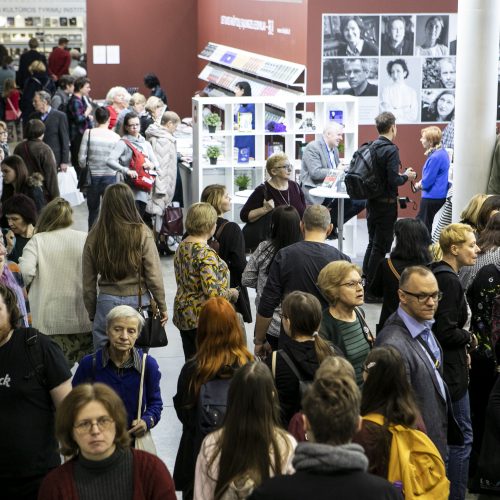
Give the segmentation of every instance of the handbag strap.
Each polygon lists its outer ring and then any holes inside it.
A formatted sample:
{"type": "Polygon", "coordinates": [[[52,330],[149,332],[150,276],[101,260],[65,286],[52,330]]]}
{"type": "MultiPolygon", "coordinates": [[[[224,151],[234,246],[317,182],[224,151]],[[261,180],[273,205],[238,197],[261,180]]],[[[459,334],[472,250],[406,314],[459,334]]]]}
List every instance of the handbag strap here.
{"type": "Polygon", "coordinates": [[[147,353],[143,353],[142,359],[141,374],[139,392],[138,404],[137,419],[139,420],[141,417],[142,402],[145,372],[147,353]]]}
{"type": "Polygon", "coordinates": [[[390,269],[394,275],[398,280],[400,279],[400,275],[395,268],[390,257],[389,259],[388,257],[387,262],[390,269]]]}
{"type": "Polygon", "coordinates": [[[6,97],[7,101],[11,109],[16,115],[18,118],[21,114],[22,113],[18,110],[16,110],[12,102],[9,97],[6,97]]]}
{"type": "Polygon", "coordinates": [[[91,133],[91,129],[88,129],[88,138],[86,154],[86,166],[87,170],[89,166],[89,157],[90,143],[91,133]]]}
{"type": "Polygon", "coordinates": [[[229,222],[227,220],[222,223],[214,236],[217,241],[219,241],[219,239],[225,227],[229,222]]]}
{"type": "Polygon", "coordinates": [[[375,340],[367,323],[361,311],[358,307],[355,307],[355,312],[360,322],[361,322],[363,333],[365,337],[371,348],[373,347],[375,340]]]}
{"type": "Polygon", "coordinates": [[[142,296],[141,283],[142,267],[142,263],[139,264],[138,277],[138,307],[140,313],[142,310],[142,296]]]}

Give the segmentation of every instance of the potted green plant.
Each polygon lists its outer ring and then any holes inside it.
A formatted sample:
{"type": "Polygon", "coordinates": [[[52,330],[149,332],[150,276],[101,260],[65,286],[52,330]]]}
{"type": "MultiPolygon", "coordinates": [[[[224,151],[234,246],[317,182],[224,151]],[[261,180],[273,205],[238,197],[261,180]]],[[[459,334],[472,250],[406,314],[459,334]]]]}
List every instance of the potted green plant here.
{"type": "Polygon", "coordinates": [[[204,118],[204,122],[207,126],[210,133],[215,133],[216,129],[217,126],[221,124],[221,120],[220,116],[216,113],[210,113],[204,118]]]}
{"type": "Polygon", "coordinates": [[[242,175],[238,175],[235,179],[235,183],[238,187],[240,191],[245,190],[247,189],[251,181],[251,180],[249,176],[245,174],[240,174],[242,175]]]}
{"type": "Polygon", "coordinates": [[[217,159],[220,154],[220,148],[217,146],[211,145],[213,146],[208,146],[206,152],[206,156],[209,158],[210,164],[214,165],[217,163],[217,159]]]}

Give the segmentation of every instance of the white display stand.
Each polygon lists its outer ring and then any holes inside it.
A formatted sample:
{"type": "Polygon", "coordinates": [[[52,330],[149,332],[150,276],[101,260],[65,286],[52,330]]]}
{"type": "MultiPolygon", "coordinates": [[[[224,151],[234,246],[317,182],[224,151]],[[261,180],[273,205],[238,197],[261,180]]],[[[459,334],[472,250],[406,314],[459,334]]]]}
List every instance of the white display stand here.
{"type": "MultiPolygon", "coordinates": [[[[226,186],[232,198],[236,190],[235,177],[241,174],[246,174],[252,179],[249,189],[253,189],[266,179],[265,163],[272,150],[268,143],[278,139],[284,142],[284,151],[295,169],[290,178],[297,181],[301,166],[301,161],[297,152],[297,143],[301,144],[321,137],[324,128],[331,120],[334,111],[343,113],[344,133],[344,157],[351,158],[358,146],[358,98],[351,96],[291,96],[286,98],[268,97],[210,97],[204,98],[196,97],[192,99],[193,135],[193,155],[192,200],[198,201],[203,188],[210,184],[218,183],[226,186]],[[240,104],[251,103],[255,104],[255,129],[242,132],[234,129],[234,115],[240,104]],[[238,151],[234,147],[234,140],[237,135],[255,136],[255,158],[247,163],[238,163],[238,151]],[[281,121],[286,127],[285,132],[272,132],[266,129],[268,118],[267,107],[277,105],[285,111],[281,121]],[[222,126],[218,127],[214,133],[210,133],[203,123],[203,107],[210,107],[222,110],[222,126]],[[209,145],[219,145],[221,152],[216,165],[211,165],[206,155],[206,150],[209,145]],[[306,122],[313,127],[303,128],[306,122]]],[[[241,207],[234,199],[232,213],[227,215],[233,220],[238,220],[241,207]]]]}

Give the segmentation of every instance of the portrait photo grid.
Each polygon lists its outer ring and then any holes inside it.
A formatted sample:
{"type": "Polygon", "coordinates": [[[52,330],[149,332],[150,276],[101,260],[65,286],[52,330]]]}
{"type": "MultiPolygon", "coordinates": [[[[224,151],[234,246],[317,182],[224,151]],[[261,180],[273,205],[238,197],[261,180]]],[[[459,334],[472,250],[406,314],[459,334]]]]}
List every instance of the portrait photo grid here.
{"type": "Polygon", "coordinates": [[[384,111],[393,112],[399,124],[418,123],[447,123],[453,118],[455,105],[456,57],[456,14],[386,14],[382,15],[344,14],[323,14],[322,45],[322,95],[353,95],[359,97],[359,124],[372,124],[375,116],[384,111]]]}

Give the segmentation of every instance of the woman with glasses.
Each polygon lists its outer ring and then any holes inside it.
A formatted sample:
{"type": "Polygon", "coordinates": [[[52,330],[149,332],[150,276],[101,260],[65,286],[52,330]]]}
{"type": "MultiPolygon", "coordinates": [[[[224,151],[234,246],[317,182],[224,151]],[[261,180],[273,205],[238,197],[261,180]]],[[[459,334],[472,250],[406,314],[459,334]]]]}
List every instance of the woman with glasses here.
{"type": "MultiPolygon", "coordinates": [[[[143,166],[145,170],[154,171],[159,167],[159,163],[151,145],[140,133],[141,126],[139,117],[135,112],[130,112],[125,115],[123,122],[123,131],[121,140],[116,143],[111,153],[106,162],[107,166],[116,171],[121,171],[125,177],[136,178],[138,174],[131,164],[134,157],[134,149],[143,155],[145,159],[143,166]]],[[[142,218],[144,218],[147,203],[150,196],[150,193],[132,186],[136,206],[142,218]]]]}
{"type": "Polygon", "coordinates": [[[174,483],[166,466],[159,458],[146,452],[130,448],[130,440],[125,409],[119,396],[105,384],[98,383],[94,385],[84,383],[73,389],[63,401],[58,409],[56,416],[55,434],[60,444],[60,452],[67,457],[72,457],[65,464],[55,469],[46,477],[41,486],[38,498],[42,500],[73,500],[84,498],[94,500],[105,498],[124,498],[148,500],[159,499],[176,500],[174,483]]]}
{"type": "Polygon", "coordinates": [[[356,265],[346,261],[338,261],[330,263],[322,269],[318,277],[318,286],[329,303],[329,307],[323,311],[320,330],[320,334],[340,349],[354,368],[358,385],[363,385],[363,365],[372,345],[374,340],[365,320],[363,311],[359,308],[364,302],[364,281],[361,277],[361,269],[356,265]]]}
{"type": "Polygon", "coordinates": [[[266,165],[266,169],[269,179],[255,188],[255,189],[241,210],[240,217],[243,222],[248,222],[253,223],[269,213],[276,207],[282,205],[293,206],[298,211],[301,219],[306,206],[303,192],[298,184],[294,181],[290,179],[293,171],[293,166],[285,153],[281,152],[271,155],[267,160],[266,165]]]}
{"type": "Polygon", "coordinates": [[[86,382],[93,383],[98,382],[103,383],[113,388],[123,401],[127,414],[126,427],[131,437],[139,437],[156,425],[160,419],[163,407],[160,388],[160,382],[161,374],[156,360],[148,355],[143,359],[143,351],[134,347],[145,321],[142,315],[133,307],[126,305],[121,305],[112,309],[106,316],[106,329],[108,337],[108,343],[94,354],[85,356],[81,361],[75,374],[72,383],[74,387],[86,382]],[[141,418],[137,420],[137,414],[142,366],[143,362],[147,363],[145,369],[143,393],[141,405],[141,418]]]}

